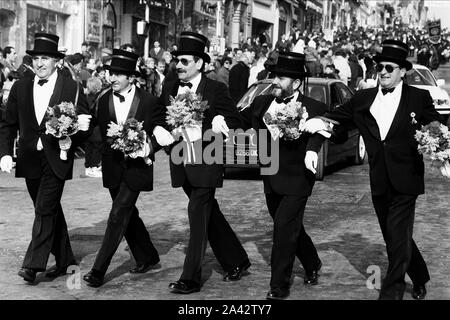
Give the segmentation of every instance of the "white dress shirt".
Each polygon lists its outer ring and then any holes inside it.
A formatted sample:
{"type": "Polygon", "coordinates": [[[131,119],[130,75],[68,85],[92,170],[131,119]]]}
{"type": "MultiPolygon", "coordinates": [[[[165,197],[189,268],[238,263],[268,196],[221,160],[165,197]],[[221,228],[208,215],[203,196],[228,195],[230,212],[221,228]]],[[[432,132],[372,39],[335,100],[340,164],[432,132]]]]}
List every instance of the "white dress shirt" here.
{"type": "Polygon", "coordinates": [[[118,92],[126,99],[122,102],[120,102],[120,98],[113,94],[113,101],[117,122],[117,124],[123,124],[127,119],[128,114],[130,110],[132,102],[134,98],[135,92],[135,86],[133,85],[129,88],[123,91],[124,92],[118,92]]]}
{"type": "Polygon", "coordinates": [[[180,94],[185,93],[189,90],[195,93],[196,92],[201,80],[202,75],[200,72],[199,74],[195,76],[192,80],[188,81],[188,82],[192,83],[192,87],[190,88],[187,86],[180,86],[179,85],[177,94],[180,94]]]}
{"type": "MultiPolygon", "coordinates": [[[[42,80],[36,75],[34,79],[33,90],[33,98],[36,118],[39,125],[40,125],[42,121],[49,106],[49,102],[54,90],[58,74],[56,70],[49,78],[47,82],[40,86],[37,81],[42,80]]],[[[37,145],[37,150],[42,150],[43,148],[41,139],[39,137],[37,145]]]]}
{"type": "Polygon", "coordinates": [[[386,93],[384,96],[381,90],[381,86],[380,86],[377,94],[370,108],[370,112],[374,117],[378,125],[380,133],[381,140],[384,140],[390,128],[399,105],[402,93],[402,86],[403,82],[400,82],[396,87],[392,93],[386,93]]]}

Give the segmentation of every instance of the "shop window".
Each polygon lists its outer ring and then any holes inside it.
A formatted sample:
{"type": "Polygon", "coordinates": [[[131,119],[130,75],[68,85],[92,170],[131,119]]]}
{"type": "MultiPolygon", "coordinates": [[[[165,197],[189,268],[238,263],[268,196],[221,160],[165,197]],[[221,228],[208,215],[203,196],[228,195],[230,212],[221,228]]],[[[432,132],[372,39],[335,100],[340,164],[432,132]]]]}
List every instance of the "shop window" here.
{"type": "Polygon", "coordinates": [[[29,6],[27,8],[27,47],[28,49],[32,48],[34,41],[34,37],[35,33],[42,32],[56,34],[60,36],[64,34],[64,28],[63,26],[64,16],[58,14],[51,11],[41,9],[29,6]]]}

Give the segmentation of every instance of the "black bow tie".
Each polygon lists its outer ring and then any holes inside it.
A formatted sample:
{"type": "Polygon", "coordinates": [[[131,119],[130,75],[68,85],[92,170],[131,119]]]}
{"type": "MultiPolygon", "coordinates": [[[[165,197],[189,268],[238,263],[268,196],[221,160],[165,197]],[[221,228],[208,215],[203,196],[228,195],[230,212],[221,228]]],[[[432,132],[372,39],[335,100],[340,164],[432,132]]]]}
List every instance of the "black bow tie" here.
{"type": "Polygon", "coordinates": [[[40,79],[42,80],[38,80],[38,85],[42,86],[44,84],[48,82],[48,80],[46,79],[40,79]]]}
{"type": "Polygon", "coordinates": [[[112,93],[117,97],[119,98],[119,100],[121,103],[125,101],[125,97],[117,92],[112,93]]]}
{"type": "Polygon", "coordinates": [[[288,103],[293,99],[293,96],[289,97],[283,99],[278,97],[274,99],[276,100],[275,101],[280,104],[283,103],[287,104],[288,103]]]}
{"type": "Polygon", "coordinates": [[[383,95],[386,95],[387,93],[391,93],[395,90],[395,86],[394,88],[386,89],[381,89],[383,95]]]}
{"type": "Polygon", "coordinates": [[[191,82],[180,82],[179,86],[182,87],[186,86],[190,88],[188,89],[191,89],[193,85],[191,82]]]}

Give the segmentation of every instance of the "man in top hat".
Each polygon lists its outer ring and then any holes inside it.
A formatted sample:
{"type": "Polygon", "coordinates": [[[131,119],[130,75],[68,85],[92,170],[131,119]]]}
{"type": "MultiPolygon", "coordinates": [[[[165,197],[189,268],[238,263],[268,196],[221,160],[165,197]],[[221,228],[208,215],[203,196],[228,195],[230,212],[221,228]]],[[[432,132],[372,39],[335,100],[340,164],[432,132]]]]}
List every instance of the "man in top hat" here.
{"type": "Polygon", "coordinates": [[[158,253],[151,240],[135,204],[141,191],[151,191],[153,187],[153,164],[155,148],[172,143],[173,139],[170,133],[161,127],[165,125],[165,114],[156,97],[134,85],[135,79],[139,74],[136,70],[136,65],[138,57],[135,53],[114,48],[111,64],[104,67],[110,72],[111,88],[99,98],[95,124],[98,123],[104,147],[102,155],[102,170],[103,186],[109,189],[112,200],[112,207],[110,211],[104,238],[91,271],[82,278],[92,287],[100,287],[104,282],[104,277],[112,258],[124,236],[136,262],[136,266],[129,273],[145,273],[160,261],[158,253]],[[132,118],[142,122],[148,139],[142,150],[126,158],[120,150],[113,150],[108,142],[107,132],[109,123],[123,124],[128,119],[132,118]]]}
{"type": "MultiPolygon", "coordinates": [[[[378,87],[358,91],[349,102],[329,113],[326,117],[337,121],[344,126],[353,123],[359,130],[364,139],[369,159],[372,200],[386,245],[389,263],[388,270],[379,294],[379,299],[403,299],[405,287],[405,272],[409,275],[413,283],[412,295],[414,299],[423,299],[426,294],[425,284],[430,279],[426,264],[412,237],[416,200],[419,194],[424,194],[424,165],[422,156],[417,152],[417,143],[414,136],[416,130],[433,121],[440,121],[440,116],[433,106],[433,101],[428,91],[406,85],[402,80],[407,70],[412,69],[412,64],[407,60],[408,48],[406,44],[395,40],[385,40],[382,45],[382,52],[374,57],[379,79],[378,87]]],[[[311,132],[324,129],[327,125],[322,119],[312,119],[307,122],[306,129],[311,132]]],[[[308,166],[315,166],[310,162],[308,166]]]]}
{"type": "MultiPolygon", "coordinates": [[[[172,187],[182,187],[189,200],[188,209],[190,236],[182,273],[179,280],[169,285],[173,293],[182,293],[187,294],[199,291],[201,286],[201,273],[203,260],[208,240],[217,259],[226,273],[223,281],[234,281],[240,279],[244,270],[248,269],[250,265],[247,254],[240,242],[223,215],[215,198],[215,190],[223,186],[223,164],[216,163],[210,164],[196,162],[176,164],[171,153],[170,167],[172,187]]],[[[210,62],[210,57],[205,51],[208,39],[201,34],[190,32],[181,32],[179,50],[171,52],[177,59],[176,67],[179,79],[165,82],[162,89],[161,100],[164,105],[170,105],[169,97],[184,93],[189,90],[201,95],[203,100],[208,102],[209,108],[205,111],[201,131],[197,136],[201,139],[205,131],[212,128],[215,124],[212,119],[218,115],[231,127],[238,127],[242,124],[238,113],[225,84],[208,78],[204,74],[204,65],[210,62]]],[[[207,145],[206,141],[199,140],[201,145],[204,149],[207,145]]]]}
{"type": "Polygon", "coordinates": [[[13,139],[19,130],[20,134],[15,175],[19,177],[24,177],[29,194],[33,202],[35,211],[35,218],[32,231],[32,238],[19,273],[25,281],[34,282],[37,272],[45,271],[50,252],[55,256],[56,267],[45,274],[50,277],[56,277],[65,273],[68,266],[76,263],[71,247],[66,223],[61,205],[61,199],[66,179],[70,180],[72,176],[75,146],[81,142],[90,132],[89,128],[90,118],[85,97],[82,88],[73,80],[63,76],[57,72],[57,62],[65,56],[58,52],[58,36],[45,33],[35,33],[34,49],[25,51],[32,56],[35,77],[21,79],[13,84],[4,117],[0,123],[0,166],[2,171],[10,172],[12,167],[12,160],[11,156],[13,139]],[[78,119],[80,131],[69,139],[58,139],[46,133],[46,121],[45,114],[48,107],[52,107],[62,102],[72,102],[77,107],[78,119]],[[60,144],[69,147],[67,160],[61,160],[60,155],[60,144]]]}
{"type": "Polygon", "coordinates": [[[304,164],[304,158],[318,153],[324,138],[319,134],[302,134],[297,140],[289,141],[279,138],[278,133],[275,128],[269,128],[264,121],[264,117],[267,113],[272,115],[291,101],[298,101],[306,108],[309,118],[325,113],[327,106],[321,102],[314,100],[303,95],[300,90],[303,82],[307,74],[305,66],[305,54],[290,52],[281,52],[275,64],[270,66],[269,70],[274,76],[272,93],[256,97],[250,106],[241,112],[246,128],[254,128],[258,134],[258,141],[265,141],[265,145],[270,148],[272,138],[279,146],[279,167],[277,173],[270,175],[262,175],[263,179],[266,202],[269,212],[274,222],[273,233],[273,241],[271,257],[271,274],[270,289],[267,295],[267,299],[284,299],[288,297],[294,261],[297,255],[304,268],[305,272],[304,284],[313,285],[318,284],[318,272],[321,267],[321,262],[314,245],[303,225],[303,219],[306,203],[315,182],[315,174],[307,169],[304,164]],[[260,133],[268,129],[270,133],[265,136],[260,133]]]}

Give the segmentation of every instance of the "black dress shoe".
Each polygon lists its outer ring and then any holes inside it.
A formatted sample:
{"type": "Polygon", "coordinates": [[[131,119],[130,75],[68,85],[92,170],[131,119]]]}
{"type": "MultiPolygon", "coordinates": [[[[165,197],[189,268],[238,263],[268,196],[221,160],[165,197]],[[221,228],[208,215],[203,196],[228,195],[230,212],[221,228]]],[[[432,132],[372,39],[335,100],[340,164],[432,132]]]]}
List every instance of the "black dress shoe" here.
{"type": "Polygon", "coordinates": [[[18,273],[18,275],[28,282],[34,282],[36,278],[36,273],[38,273],[34,270],[29,268],[21,268],[18,273]]]}
{"type": "Polygon", "coordinates": [[[157,261],[147,262],[142,264],[138,264],[133,268],[128,271],[131,273],[145,273],[160,262],[159,258],[157,261]]]}
{"type": "Polygon", "coordinates": [[[272,288],[267,294],[266,298],[270,300],[281,300],[286,299],[289,295],[290,293],[288,288],[283,288],[277,287],[279,288],[272,288]]]}
{"type": "Polygon", "coordinates": [[[320,262],[316,270],[314,270],[311,272],[305,272],[304,284],[310,285],[314,285],[318,284],[318,278],[319,276],[318,271],[321,269],[322,263],[320,262]]]}
{"type": "Polygon", "coordinates": [[[50,278],[56,278],[67,274],[67,269],[70,268],[68,267],[73,265],[75,266],[78,264],[74,261],[75,262],[72,262],[68,265],[64,267],[55,266],[46,271],[45,277],[50,278]]]}
{"type": "Polygon", "coordinates": [[[413,286],[412,295],[413,299],[419,300],[423,300],[425,297],[427,292],[425,286],[426,285],[421,285],[413,284],[413,286]]]}
{"type": "Polygon", "coordinates": [[[250,261],[247,259],[244,263],[239,266],[234,268],[230,271],[224,276],[223,281],[237,281],[241,279],[243,272],[247,270],[251,265],[250,261]]]}
{"type": "Polygon", "coordinates": [[[92,270],[87,273],[87,274],[83,276],[83,280],[87,282],[87,285],[96,288],[102,286],[104,282],[104,274],[103,276],[100,272],[93,270],[92,270]]]}
{"type": "Polygon", "coordinates": [[[172,293],[184,294],[188,294],[201,291],[200,290],[200,285],[197,283],[193,281],[187,280],[179,280],[177,281],[169,284],[169,289],[170,287],[172,293]]]}

